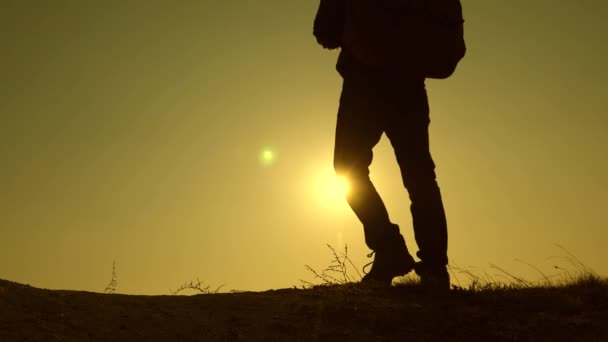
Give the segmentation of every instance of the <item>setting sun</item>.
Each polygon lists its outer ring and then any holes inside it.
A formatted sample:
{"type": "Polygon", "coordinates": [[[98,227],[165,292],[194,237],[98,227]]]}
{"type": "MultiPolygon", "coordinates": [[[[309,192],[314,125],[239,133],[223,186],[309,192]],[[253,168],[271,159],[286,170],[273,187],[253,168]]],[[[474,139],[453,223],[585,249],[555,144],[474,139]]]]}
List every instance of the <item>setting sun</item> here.
{"type": "Polygon", "coordinates": [[[317,203],[323,208],[330,209],[349,208],[345,198],[345,197],[350,190],[350,186],[346,178],[337,176],[332,168],[325,168],[317,172],[316,177],[312,180],[314,181],[313,186],[309,188],[313,199],[317,203]]]}
{"type": "Polygon", "coordinates": [[[344,198],[348,193],[350,189],[350,185],[345,177],[340,177],[335,175],[329,179],[327,183],[327,191],[329,196],[333,197],[344,198]]]}

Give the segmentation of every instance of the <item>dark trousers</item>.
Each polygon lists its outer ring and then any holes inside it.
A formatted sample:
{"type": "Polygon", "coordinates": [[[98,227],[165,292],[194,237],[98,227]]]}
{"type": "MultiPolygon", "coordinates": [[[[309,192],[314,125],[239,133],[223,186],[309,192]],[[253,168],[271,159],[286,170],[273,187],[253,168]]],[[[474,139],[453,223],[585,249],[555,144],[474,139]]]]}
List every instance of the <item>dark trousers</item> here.
{"type": "Polygon", "coordinates": [[[415,238],[419,249],[417,255],[423,262],[439,266],[447,265],[447,224],[439,187],[436,181],[435,165],[430,154],[428,128],[430,122],[428,100],[423,79],[413,81],[393,80],[358,77],[345,77],[339,107],[335,140],[334,165],[337,174],[346,177],[350,183],[350,190],[347,196],[347,201],[363,225],[366,243],[371,250],[381,249],[394,234],[394,226],[391,222],[385,206],[369,177],[369,167],[373,158],[372,148],[378,143],[384,132],[393,146],[401,172],[403,183],[409,194],[415,238]]]}

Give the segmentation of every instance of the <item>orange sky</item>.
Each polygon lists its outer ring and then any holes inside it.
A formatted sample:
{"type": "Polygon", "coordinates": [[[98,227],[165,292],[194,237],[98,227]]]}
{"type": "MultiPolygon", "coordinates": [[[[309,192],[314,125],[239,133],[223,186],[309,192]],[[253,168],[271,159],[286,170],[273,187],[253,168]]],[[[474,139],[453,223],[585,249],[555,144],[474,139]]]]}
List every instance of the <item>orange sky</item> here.
{"type": "MultiPolygon", "coordinates": [[[[196,277],[212,285],[226,284],[226,289],[259,290],[299,285],[299,279],[312,279],[304,264],[323,269],[331,258],[325,245],[347,243],[354,262],[362,266],[366,261],[362,229],[344,200],[326,190],[332,171],[333,132],[341,81],[334,68],[337,53],[320,50],[311,34],[317,1],[183,1],[133,1],[123,4],[65,1],[58,5],[11,2],[0,7],[0,72],[3,76],[0,95],[0,213],[0,277],[41,287],[103,291],[116,259],[120,293],[163,294],[196,277]],[[266,149],[274,154],[270,163],[260,159],[266,149]]],[[[468,53],[453,78],[427,82],[431,108],[431,146],[448,218],[451,262],[484,270],[491,263],[533,279],[539,275],[516,257],[550,272],[553,265],[569,266],[557,244],[561,244],[599,274],[608,274],[605,250],[608,240],[604,216],[608,195],[608,133],[606,4],[602,1],[496,1],[463,0],[468,53]]],[[[415,250],[407,197],[389,144],[384,138],[376,148],[372,176],[386,202],[393,221],[399,224],[411,250],[415,250]]]]}

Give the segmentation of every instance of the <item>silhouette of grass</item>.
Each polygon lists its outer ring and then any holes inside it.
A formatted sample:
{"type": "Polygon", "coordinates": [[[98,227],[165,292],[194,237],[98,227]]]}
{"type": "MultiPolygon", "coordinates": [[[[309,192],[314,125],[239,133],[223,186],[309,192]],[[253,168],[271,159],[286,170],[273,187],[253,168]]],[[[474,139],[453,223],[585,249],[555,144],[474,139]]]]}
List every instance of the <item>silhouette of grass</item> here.
{"type": "Polygon", "coordinates": [[[110,281],[104,290],[104,293],[109,294],[115,293],[117,286],[118,286],[116,268],[116,263],[115,261],[113,262],[111,279],[110,281]]]}
{"type": "Polygon", "coordinates": [[[176,295],[184,291],[189,290],[193,290],[198,292],[202,294],[214,294],[219,293],[220,289],[224,287],[224,283],[218,287],[213,289],[210,285],[204,285],[197,277],[197,281],[195,283],[193,280],[186,282],[181,285],[174,291],[169,290],[172,294],[176,295]]]}
{"type": "Polygon", "coordinates": [[[456,281],[457,285],[453,285],[454,288],[463,289],[461,284],[459,275],[467,277],[469,285],[465,289],[476,292],[481,291],[488,290],[538,288],[544,288],[595,285],[605,283],[605,280],[591,268],[585,264],[572,253],[563,246],[555,244],[566,256],[552,257],[549,259],[558,259],[567,261],[568,267],[557,265],[552,266],[553,270],[558,271],[550,274],[543,271],[538,267],[532,264],[519,259],[515,260],[526,265],[536,271],[542,277],[537,281],[530,281],[514,274],[494,264],[490,264],[490,269],[498,272],[493,276],[484,271],[480,272],[471,267],[466,268],[455,265],[450,265],[449,268],[452,279],[456,281]]]}
{"type": "Polygon", "coordinates": [[[332,255],[332,259],[327,267],[321,271],[317,271],[309,265],[305,265],[305,268],[313,274],[315,280],[321,281],[321,283],[317,284],[300,279],[306,289],[308,288],[320,285],[342,285],[357,282],[361,280],[362,276],[358,269],[351,260],[348,255],[348,246],[344,245],[344,251],[336,251],[336,249],[329,244],[325,245],[330,249],[332,255]]]}
{"type": "MultiPolygon", "coordinates": [[[[507,270],[495,264],[489,263],[489,269],[495,271],[494,276],[473,266],[465,267],[454,264],[447,265],[450,273],[452,282],[452,290],[472,292],[512,290],[531,288],[544,288],[606,286],[606,281],[563,246],[555,244],[566,256],[550,258],[565,260],[570,267],[554,265],[553,269],[556,273],[549,274],[532,264],[519,259],[514,259],[536,271],[542,278],[538,281],[530,281],[507,270]],[[465,279],[467,285],[463,285],[465,279]]],[[[306,269],[314,275],[313,281],[300,280],[304,288],[313,288],[317,286],[347,285],[359,282],[362,277],[359,269],[348,256],[348,246],[344,245],[344,251],[338,251],[327,243],[332,258],[325,269],[318,271],[309,265],[305,265],[306,269]]],[[[403,277],[399,277],[394,283],[394,287],[406,288],[419,286],[419,277],[413,272],[403,277]]]]}
{"type": "MultiPolygon", "coordinates": [[[[565,261],[567,266],[554,265],[550,272],[521,260],[517,260],[536,271],[540,276],[540,280],[532,281],[491,263],[488,270],[452,265],[448,267],[453,281],[452,288],[447,296],[430,293],[420,286],[419,277],[413,272],[404,277],[397,278],[392,287],[374,289],[354,283],[359,279],[351,272],[358,269],[349,259],[346,246],[344,253],[338,253],[328,244],[332,257],[330,266],[319,272],[307,264],[306,269],[312,273],[317,283],[301,280],[306,290],[315,293],[326,293],[326,306],[331,307],[333,302],[338,302],[340,307],[353,304],[354,310],[336,309],[337,315],[353,317],[364,314],[356,308],[366,307],[368,317],[363,326],[370,324],[372,308],[377,308],[373,315],[382,322],[383,327],[397,326],[410,328],[414,333],[408,336],[416,340],[432,340],[459,341],[466,340],[501,341],[540,340],[545,341],[566,340],[571,341],[608,340],[608,330],[604,323],[608,317],[608,279],[601,277],[561,245],[556,246],[566,255],[558,260],[565,261]],[[389,298],[383,305],[378,303],[389,298]],[[394,313],[394,318],[386,311],[394,313]]],[[[327,320],[340,321],[339,317],[329,316],[327,320]]],[[[397,331],[408,328],[393,328],[397,331]]]]}

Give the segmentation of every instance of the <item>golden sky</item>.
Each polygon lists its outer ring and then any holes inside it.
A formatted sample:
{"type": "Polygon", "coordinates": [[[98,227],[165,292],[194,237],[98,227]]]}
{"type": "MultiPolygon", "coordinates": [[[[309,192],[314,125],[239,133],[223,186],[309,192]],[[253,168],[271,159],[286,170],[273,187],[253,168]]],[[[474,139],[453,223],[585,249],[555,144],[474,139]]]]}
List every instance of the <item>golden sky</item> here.
{"type": "MultiPolygon", "coordinates": [[[[333,134],[341,79],[334,69],[337,53],[320,49],[312,35],[312,23],[318,2],[301,0],[229,1],[3,1],[0,7],[0,237],[0,277],[41,287],[101,291],[110,279],[113,260],[117,262],[118,292],[134,294],[163,294],[196,277],[212,285],[226,284],[226,289],[259,290],[299,285],[299,279],[312,280],[304,265],[323,268],[331,258],[324,244],[348,244],[351,258],[361,266],[366,262],[362,228],[344,200],[328,190],[332,171],[333,134]]],[[[601,274],[608,274],[606,209],[608,202],[608,86],[608,26],[606,1],[503,1],[463,0],[468,53],[453,78],[427,82],[431,108],[431,145],[448,218],[450,260],[456,265],[482,269],[492,263],[533,280],[538,274],[516,258],[551,272],[552,265],[568,265],[558,243],[601,274]]],[[[407,197],[389,143],[384,138],[376,148],[371,173],[395,223],[399,224],[412,252],[416,252],[407,197]]]]}

